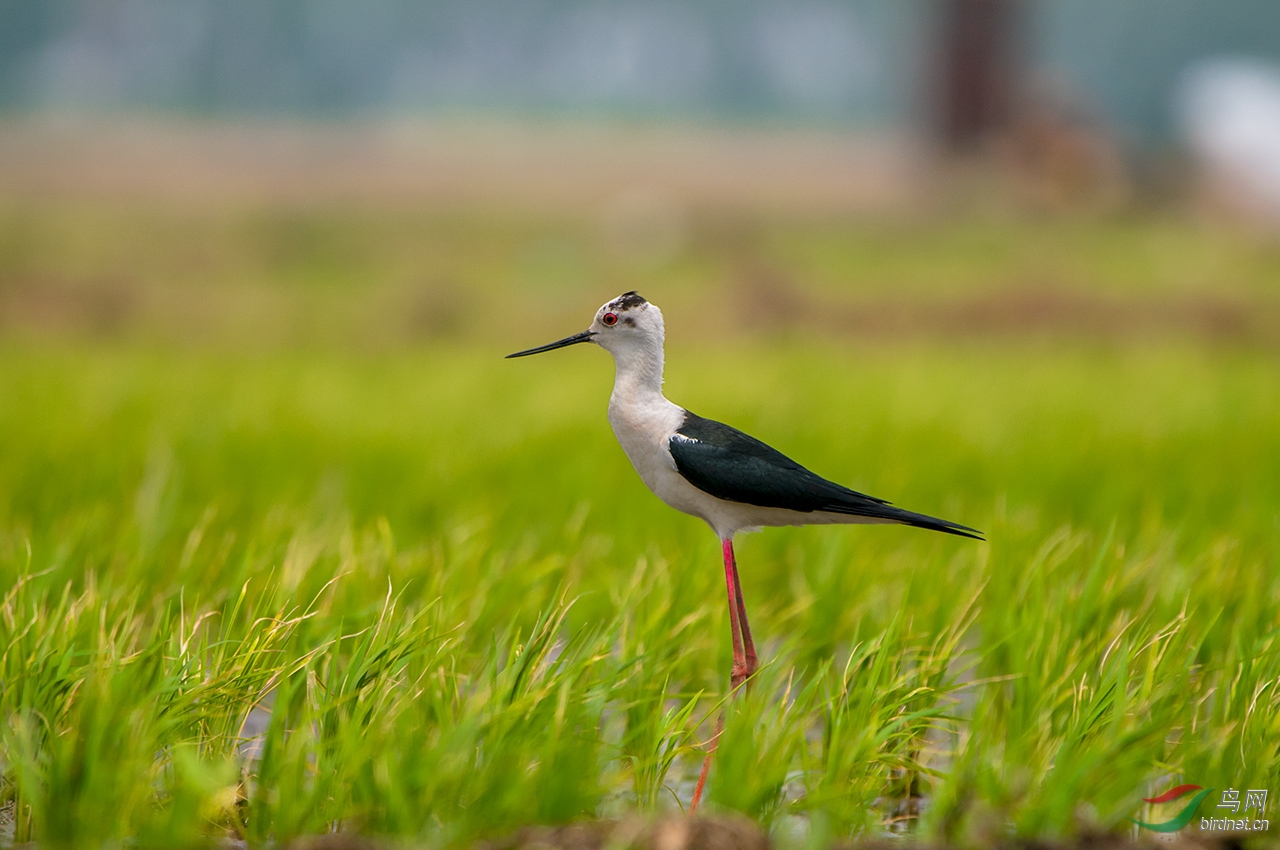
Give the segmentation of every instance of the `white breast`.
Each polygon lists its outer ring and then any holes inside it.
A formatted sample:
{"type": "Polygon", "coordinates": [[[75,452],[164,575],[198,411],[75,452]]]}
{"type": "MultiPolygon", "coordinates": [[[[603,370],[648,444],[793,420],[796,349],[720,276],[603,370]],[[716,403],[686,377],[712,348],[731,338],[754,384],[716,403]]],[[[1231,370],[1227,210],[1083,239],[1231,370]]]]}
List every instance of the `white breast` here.
{"type": "Polygon", "coordinates": [[[641,479],[659,498],[672,507],[711,522],[708,512],[711,502],[721,502],[696,488],[679,475],[668,447],[668,441],[682,423],[685,415],[684,410],[661,396],[641,402],[634,399],[622,399],[616,391],[610,401],[609,421],[620,444],[641,479]]]}

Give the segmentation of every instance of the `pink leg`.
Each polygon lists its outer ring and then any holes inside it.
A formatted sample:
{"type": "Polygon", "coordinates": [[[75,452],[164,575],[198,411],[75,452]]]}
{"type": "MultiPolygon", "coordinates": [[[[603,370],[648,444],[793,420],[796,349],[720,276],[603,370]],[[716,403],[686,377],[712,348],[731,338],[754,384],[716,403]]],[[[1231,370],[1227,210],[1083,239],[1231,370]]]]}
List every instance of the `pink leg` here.
{"type": "MultiPolygon", "coordinates": [[[[722,544],[730,617],[734,658],[731,674],[731,687],[734,692],[758,670],[758,660],[746,614],[743,596],[731,539],[724,539],[722,544]]],[[[708,746],[708,751],[701,769],[689,810],[690,816],[696,813],[707,779],[713,756],[724,727],[724,717],[723,712],[718,719],[716,731],[708,746]]]]}
{"type": "Polygon", "coordinates": [[[709,772],[713,756],[724,728],[724,713],[722,712],[718,719],[715,733],[708,746],[708,752],[704,759],[688,812],[690,816],[696,814],[709,772]]]}
{"type": "Polygon", "coordinates": [[[736,605],[741,637],[744,645],[744,653],[745,679],[750,679],[759,668],[758,659],[746,613],[745,605],[734,552],[731,540],[724,540],[722,546],[727,568],[731,568],[734,591],[734,598],[731,602],[731,606],[736,605]]]}
{"type": "Polygon", "coordinates": [[[732,635],[733,653],[733,663],[731,671],[731,688],[735,690],[743,683],[749,674],[744,647],[741,612],[742,608],[742,598],[731,540],[723,540],[722,547],[732,635]]]}

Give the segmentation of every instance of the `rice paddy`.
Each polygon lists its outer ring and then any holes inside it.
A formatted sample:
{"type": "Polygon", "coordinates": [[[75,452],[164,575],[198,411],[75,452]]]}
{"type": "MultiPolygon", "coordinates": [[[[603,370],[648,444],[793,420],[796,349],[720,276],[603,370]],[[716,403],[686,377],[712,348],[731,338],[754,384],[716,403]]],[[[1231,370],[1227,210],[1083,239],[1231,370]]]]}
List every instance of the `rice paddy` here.
{"type": "Polygon", "coordinates": [[[682,811],[721,708],[728,718],[708,788],[708,810],[745,813],[786,846],[901,832],[964,844],[1137,829],[1125,818],[1156,818],[1141,801],[1175,782],[1280,793],[1280,352],[1274,342],[1276,252],[1266,243],[1173,221],[1015,225],[760,222],[744,238],[707,224],[673,259],[613,261],[586,226],[561,222],[305,211],[202,215],[26,202],[7,206],[0,274],[9,291],[0,374],[0,837],[5,843],[191,845],[233,837],[256,846],[341,829],[433,846],[461,846],[524,826],[682,811]],[[987,544],[894,527],[775,529],[739,539],[744,589],[765,666],[751,691],[728,702],[729,630],[716,538],[702,523],[666,508],[636,478],[603,419],[613,370],[605,353],[585,347],[513,363],[501,355],[579,330],[602,300],[633,286],[665,309],[668,331],[667,394],[679,404],[750,431],[822,474],[897,504],[983,529],[987,544]],[[948,303],[990,280],[990,293],[1032,277],[1040,256],[1084,298],[1120,293],[1140,304],[1186,303],[1194,317],[1132,332],[1046,325],[854,333],[841,324],[881,303],[948,303]],[[784,270],[791,313],[754,317],[730,283],[741,243],[755,246],[751,267],[784,270]],[[1201,323],[1195,306],[1228,297],[1238,324],[1201,323]],[[1183,260],[1151,266],[1162,244],[1183,260]]]}

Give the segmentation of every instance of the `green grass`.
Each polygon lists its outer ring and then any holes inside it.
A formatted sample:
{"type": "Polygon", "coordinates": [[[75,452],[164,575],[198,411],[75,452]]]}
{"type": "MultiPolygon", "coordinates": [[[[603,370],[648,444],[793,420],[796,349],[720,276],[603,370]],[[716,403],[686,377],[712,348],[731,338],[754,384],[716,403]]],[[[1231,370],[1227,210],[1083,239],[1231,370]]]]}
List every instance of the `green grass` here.
{"type": "MultiPolygon", "coordinates": [[[[203,350],[124,343],[14,343],[0,353],[0,794],[15,818],[16,839],[58,845],[120,840],[169,845],[230,833],[258,842],[345,827],[448,845],[526,825],[676,808],[687,799],[727,686],[730,644],[716,539],[703,524],[660,505],[632,472],[603,419],[612,370],[603,351],[580,349],[509,363],[500,354],[574,329],[523,327],[516,313],[508,345],[471,343],[382,351],[203,350]],[[271,714],[250,758],[239,734],[254,706],[271,714]]],[[[787,840],[879,832],[900,817],[913,790],[929,800],[916,831],[978,844],[1007,833],[1053,837],[1096,826],[1119,830],[1172,777],[1214,788],[1280,787],[1280,369],[1274,352],[1171,343],[1160,347],[973,343],[955,346],[723,342],[696,347],[677,337],[669,354],[668,394],[697,411],[744,427],[827,475],[895,502],[984,529],[986,545],[902,528],[777,529],[739,540],[748,609],[767,664],[753,691],[733,703],[709,789],[709,806],[746,812],[787,840]]]]}
{"type": "Polygon", "coordinates": [[[669,336],[668,395],[698,412],[743,427],[826,475],[904,506],[984,529],[988,544],[890,527],[775,529],[738,540],[747,604],[766,665],[753,689],[730,705],[707,808],[746,812],[788,844],[899,830],[986,847],[1010,833],[1047,838],[1160,818],[1139,801],[1177,779],[1220,789],[1280,786],[1280,357],[1275,346],[1277,245],[1244,233],[1154,215],[1114,221],[815,220],[695,215],[684,247],[661,262],[615,255],[591,216],[536,217],[410,209],[242,207],[14,198],[0,200],[0,838],[57,845],[186,845],[233,834],[257,845],[339,827],[455,847],[527,824],[678,810],[687,800],[727,690],[731,645],[717,541],[704,524],[662,506],[637,479],[604,422],[612,368],[604,352],[583,348],[510,363],[500,355],[579,330],[601,300],[634,286],[665,309],[669,336]],[[999,312],[1009,296],[1033,313],[999,312]]]}

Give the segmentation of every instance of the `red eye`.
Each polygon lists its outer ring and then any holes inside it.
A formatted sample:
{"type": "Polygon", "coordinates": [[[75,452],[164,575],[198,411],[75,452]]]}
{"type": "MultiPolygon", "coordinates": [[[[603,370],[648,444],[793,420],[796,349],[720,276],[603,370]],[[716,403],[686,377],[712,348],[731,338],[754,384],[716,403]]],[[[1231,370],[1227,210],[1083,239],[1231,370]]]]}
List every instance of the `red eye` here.
{"type": "Polygon", "coordinates": [[[616,324],[618,320],[617,315],[611,312],[604,314],[601,320],[606,326],[612,326],[616,324]]]}

